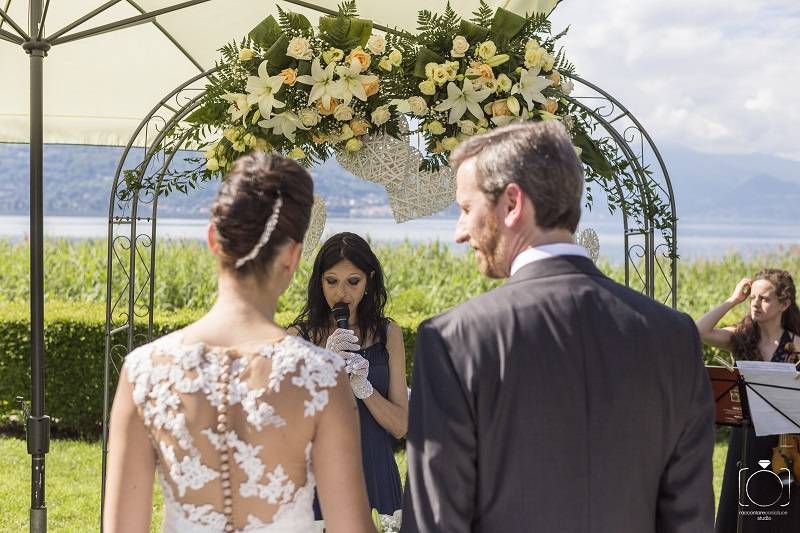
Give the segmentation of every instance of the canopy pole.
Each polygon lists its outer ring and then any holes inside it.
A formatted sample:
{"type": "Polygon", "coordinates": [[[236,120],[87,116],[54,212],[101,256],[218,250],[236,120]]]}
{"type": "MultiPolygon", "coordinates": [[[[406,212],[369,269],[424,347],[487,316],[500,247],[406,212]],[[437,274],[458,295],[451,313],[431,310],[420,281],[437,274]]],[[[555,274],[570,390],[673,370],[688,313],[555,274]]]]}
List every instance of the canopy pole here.
{"type": "MultiPolygon", "coordinates": [[[[47,529],[47,515],[45,501],[45,457],[49,450],[50,418],[44,414],[45,406],[45,376],[43,266],[43,60],[50,45],[44,42],[29,39],[23,45],[30,58],[30,280],[31,374],[31,411],[26,420],[27,447],[32,459],[31,470],[31,488],[30,533],[45,533],[47,529]]],[[[39,36],[43,10],[42,0],[31,0],[29,16],[29,35],[39,36]]]]}

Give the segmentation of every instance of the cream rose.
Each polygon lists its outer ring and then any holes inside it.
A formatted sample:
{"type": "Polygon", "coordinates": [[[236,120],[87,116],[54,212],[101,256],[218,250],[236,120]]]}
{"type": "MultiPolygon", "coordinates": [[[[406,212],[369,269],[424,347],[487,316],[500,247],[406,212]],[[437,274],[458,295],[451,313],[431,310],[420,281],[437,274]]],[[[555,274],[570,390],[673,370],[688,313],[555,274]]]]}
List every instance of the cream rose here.
{"type": "Polygon", "coordinates": [[[310,108],[305,108],[300,110],[298,114],[301,122],[305,127],[312,127],[317,125],[320,121],[321,117],[318,111],[314,109],[310,108]]]}
{"type": "Polygon", "coordinates": [[[465,56],[465,54],[469,48],[469,44],[466,38],[459,35],[454,38],[451,52],[451,56],[455,58],[460,58],[465,56]]]}
{"type": "Polygon", "coordinates": [[[553,82],[553,86],[557,86],[560,84],[561,80],[561,76],[559,72],[554,70],[551,74],[546,77],[549,80],[553,82]]]}
{"type": "Polygon", "coordinates": [[[344,122],[352,120],[353,116],[353,109],[349,105],[341,104],[335,108],[333,115],[336,120],[344,122]]]}
{"type": "Polygon", "coordinates": [[[240,49],[238,58],[240,62],[243,62],[248,61],[253,59],[255,54],[253,50],[248,48],[244,48],[240,49]]]}
{"type": "Polygon", "coordinates": [[[397,50],[393,50],[388,54],[388,58],[390,62],[391,62],[393,66],[398,67],[401,65],[403,57],[401,52],[397,50]]]}
{"type": "Polygon", "coordinates": [[[435,62],[430,62],[425,65],[425,72],[426,78],[431,79],[433,78],[434,72],[437,66],[438,66],[435,62]]]}
{"type": "Polygon", "coordinates": [[[388,105],[384,105],[375,109],[371,114],[371,119],[374,124],[379,126],[385,124],[391,117],[391,113],[388,105]]]}
{"type": "Polygon", "coordinates": [[[346,140],[350,139],[354,137],[354,133],[348,124],[344,124],[339,135],[337,142],[346,140]]]}
{"type": "Polygon", "coordinates": [[[335,48],[330,48],[322,53],[322,57],[326,64],[331,64],[329,63],[334,62],[341,61],[344,57],[344,53],[341,49],[335,48]]]}
{"type": "Polygon", "coordinates": [[[564,95],[570,95],[574,89],[574,83],[571,79],[566,81],[561,82],[561,89],[564,95]]]}
{"type": "Polygon", "coordinates": [[[526,43],[524,48],[525,52],[530,51],[528,50],[536,49],[540,48],[540,47],[539,43],[535,40],[533,39],[529,39],[526,43]]]}
{"type": "Polygon", "coordinates": [[[428,95],[432,95],[436,93],[436,86],[432,80],[426,80],[418,84],[419,88],[422,94],[428,95]]]}
{"type": "Polygon", "coordinates": [[[362,141],[354,138],[350,138],[345,145],[345,150],[348,152],[356,152],[362,149],[363,145],[362,141]]]}
{"type": "Polygon", "coordinates": [[[543,70],[546,71],[550,71],[554,68],[555,59],[552,55],[548,54],[544,54],[543,65],[543,70]]]}
{"type": "Polygon", "coordinates": [[[444,126],[442,125],[440,121],[434,121],[429,123],[427,127],[428,131],[434,135],[441,135],[446,131],[444,126]]]}
{"type": "Polygon", "coordinates": [[[311,60],[313,57],[313,53],[309,42],[306,38],[300,37],[294,37],[289,43],[286,54],[290,57],[301,60],[311,60]]]}
{"type": "Polygon", "coordinates": [[[306,155],[304,151],[299,147],[295,147],[288,153],[288,157],[292,159],[299,160],[305,159],[306,155]]]}
{"type": "Polygon", "coordinates": [[[444,150],[449,151],[451,151],[457,147],[459,143],[458,139],[454,137],[448,137],[442,142],[442,146],[444,150]]]}
{"type": "Polygon", "coordinates": [[[495,43],[490,40],[482,43],[478,45],[477,52],[482,59],[486,60],[496,55],[497,51],[495,43]]]}
{"type": "Polygon", "coordinates": [[[508,92],[512,89],[513,84],[512,80],[505,74],[501,74],[497,79],[497,87],[500,92],[508,92]]]}
{"type": "Polygon", "coordinates": [[[206,165],[207,170],[214,172],[218,171],[220,167],[218,160],[216,158],[212,158],[207,160],[206,165]]]}
{"type": "Polygon", "coordinates": [[[469,120],[463,120],[458,122],[460,130],[463,134],[470,136],[475,134],[476,128],[476,124],[469,120]]]}
{"type": "Polygon", "coordinates": [[[449,78],[447,69],[444,66],[438,65],[434,70],[432,78],[435,83],[439,85],[443,85],[449,78]]]}
{"type": "Polygon", "coordinates": [[[525,52],[524,61],[526,68],[533,68],[542,66],[544,61],[545,51],[541,48],[534,48],[536,49],[531,49],[525,52]]]}
{"type": "Polygon", "coordinates": [[[374,54],[379,55],[384,53],[386,47],[386,43],[385,38],[379,35],[372,35],[369,39],[367,43],[367,49],[374,54]]]}
{"type": "Polygon", "coordinates": [[[419,116],[423,116],[427,114],[428,108],[426,101],[422,97],[418,96],[413,96],[408,99],[408,103],[411,111],[414,115],[419,116]]]}
{"type": "Polygon", "coordinates": [[[392,72],[391,71],[394,66],[391,61],[386,57],[384,57],[380,59],[379,63],[379,67],[384,70],[388,72],[392,72]]]}

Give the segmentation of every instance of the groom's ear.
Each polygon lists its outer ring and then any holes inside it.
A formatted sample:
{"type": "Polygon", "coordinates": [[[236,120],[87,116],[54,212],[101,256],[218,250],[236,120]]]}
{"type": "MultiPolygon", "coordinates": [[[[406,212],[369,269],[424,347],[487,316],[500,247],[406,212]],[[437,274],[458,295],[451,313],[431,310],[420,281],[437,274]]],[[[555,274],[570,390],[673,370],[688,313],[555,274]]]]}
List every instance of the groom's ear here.
{"type": "Polygon", "coordinates": [[[518,226],[523,220],[526,208],[527,198],[524,192],[518,184],[514,183],[510,183],[505,189],[500,199],[499,203],[502,210],[500,214],[506,227],[511,228],[518,226]]]}

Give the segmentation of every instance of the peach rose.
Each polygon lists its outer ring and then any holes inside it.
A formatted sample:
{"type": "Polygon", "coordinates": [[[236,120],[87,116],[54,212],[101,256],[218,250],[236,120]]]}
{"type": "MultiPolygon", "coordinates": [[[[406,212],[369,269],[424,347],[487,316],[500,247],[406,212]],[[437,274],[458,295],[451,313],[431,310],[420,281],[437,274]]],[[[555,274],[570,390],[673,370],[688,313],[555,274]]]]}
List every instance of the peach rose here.
{"type": "Polygon", "coordinates": [[[365,92],[367,97],[371,96],[375,94],[379,91],[380,85],[379,80],[377,76],[370,76],[368,81],[361,84],[365,92]]]}
{"type": "Polygon", "coordinates": [[[369,68],[371,61],[371,56],[367,53],[360,47],[356,47],[358,48],[353,49],[347,57],[347,63],[351,63],[353,59],[357,60],[360,63],[362,72],[369,68]]]}
{"type": "Polygon", "coordinates": [[[333,114],[338,106],[338,102],[334,99],[329,99],[327,107],[324,103],[324,99],[317,100],[317,109],[321,115],[326,116],[333,114]]]}
{"type": "Polygon", "coordinates": [[[349,124],[355,136],[361,136],[367,134],[369,130],[369,124],[366,120],[362,119],[354,119],[349,124]]]}
{"type": "Polygon", "coordinates": [[[284,78],[284,84],[289,86],[293,86],[295,84],[297,76],[297,70],[289,68],[283,70],[278,74],[284,78]]]}
{"type": "Polygon", "coordinates": [[[559,72],[554,70],[550,75],[546,77],[549,80],[553,82],[553,86],[557,86],[560,84],[561,80],[561,76],[559,72]]]}
{"type": "Polygon", "coordinates": [[[548,113],[555,114],[558,109],[559,104],[557,100],[551,98],[547,98],[545,103],[543,107],[548,113]]]}
{"type": "Polygon", "coordinates": [[[505,99],[501,100],[496,100],[490,104],[490,111],[493,116],[502,116],[511,115],[511,112],[505,99]]]}

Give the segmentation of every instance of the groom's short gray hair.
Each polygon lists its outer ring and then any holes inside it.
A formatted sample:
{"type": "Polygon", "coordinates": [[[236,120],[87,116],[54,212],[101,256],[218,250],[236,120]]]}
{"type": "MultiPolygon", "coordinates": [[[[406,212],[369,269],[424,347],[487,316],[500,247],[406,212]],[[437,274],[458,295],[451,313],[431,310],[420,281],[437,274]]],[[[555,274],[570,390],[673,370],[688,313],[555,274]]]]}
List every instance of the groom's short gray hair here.
{"type": "Polygon", "coordinates": [[[536,224],[544,229],[565,228],[574,233],[580,220],[583,185],[583,168],[565,128],[557,120],[517,123],[495,129],[485,134],[472,137],[460,144],[450,155],[450,163],[455,172],[467,160],[475,158],[479,186],[492,202],[496,202],[509,184],[516,183],[532,201],[535,210],[536,224]]]}

